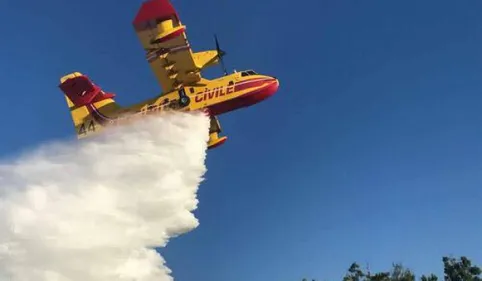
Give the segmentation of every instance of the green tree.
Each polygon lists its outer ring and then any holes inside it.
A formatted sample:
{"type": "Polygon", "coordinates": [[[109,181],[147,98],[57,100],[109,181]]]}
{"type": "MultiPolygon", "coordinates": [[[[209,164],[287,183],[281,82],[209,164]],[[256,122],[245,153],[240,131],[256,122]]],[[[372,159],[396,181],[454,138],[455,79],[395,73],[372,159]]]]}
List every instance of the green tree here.
{"type": "Polygon", "coordinates": [[[348,272],[343,279],[343,281],[362,281],[366,280],[363,278],[367,275],[360,269],[360,266],[356,263],[352,263],[348,270],[348,272]]]}
{"type": "Polygon", "coordinates": [[[405,268],[400,264],[393,264],[391,272],[378,272],[374,274],[366,273],[362,271],[357,263],[353,263],[349,268],[347,273],[342,281],[415,281],[415,276],[410,270],[405,268]]]}
{"type": "Polygon", "coordinates": [[[422,281],[438,281],[438,277],[436,275],[432,274],[429,276],[422,275],[421,280],[422,281]]]}
{"type": "Polygon", "coordinates": [[[447,257],[443,257],[444,271],[444,281],[482,281],[481,277],[482,271],[478,266],[473,266],[471,261],[467,257],[463,256],[459,259],[451,258],[447,257]]]}
{"type": "MultiPolygon", "coordinates": [[[[352,263],[342,281],[415,281],[416,277],[410,269],[404,267],[400,264],[392,264],[392,269],[387,272],[379,272],[372,274],[370,272],[365,273],[356,262],[352,263]]],[[[446,257],[442,258],[444,269],[444,281],[482,281],[482,270],[480,267],[473,265],[471,261],[466,257],[463,256],[458,259],[446,257]]],[[[428,275],[422,275],[419,281],[438,281],[438,277],[433,274],[428,275]]]]}
{"type": "Polygon", "coordinates": [[[410,270],[405,268],[400,264],[393,264],[392,266],[392,270],[389,277],[389,280],[396,281],[415,281],[415,276],[410,270]]]}
{"type": "Polygon", "coordinates": [[[367,279],[367,281],[390,281],[390,273],[388,272],[379,272],[374,275],[370,275],[367,279]]]}

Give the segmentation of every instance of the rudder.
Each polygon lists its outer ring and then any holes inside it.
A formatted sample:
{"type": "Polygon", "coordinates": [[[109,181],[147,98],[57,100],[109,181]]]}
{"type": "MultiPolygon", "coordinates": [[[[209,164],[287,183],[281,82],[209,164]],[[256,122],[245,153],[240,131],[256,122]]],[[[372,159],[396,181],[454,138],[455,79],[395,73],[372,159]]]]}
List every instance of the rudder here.
{"type": "Polygon", "coordinates": [[[114,101],[115,94],[104,92],[100,87],[96,85],[86,76],[79,72],[74,72],[61,77],[59,87],[63,92],[70,111],[73,123],[77,133],[78,138],[82,138],[97,132],[111,120],[108,116],[113,114],[121,108],[114,101]]]}

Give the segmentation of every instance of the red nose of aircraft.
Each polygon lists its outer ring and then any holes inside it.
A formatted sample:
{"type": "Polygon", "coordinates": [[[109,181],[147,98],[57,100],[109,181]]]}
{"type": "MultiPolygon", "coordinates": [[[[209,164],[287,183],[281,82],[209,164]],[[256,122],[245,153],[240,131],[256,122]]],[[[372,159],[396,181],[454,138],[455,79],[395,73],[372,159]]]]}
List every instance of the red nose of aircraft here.
{"type": "Polygon", "coordinates": [[[235,85],[235,90],[238,91],[250,89],[252,88],[252,90],[248,90],[245,94],[234,99],[218,104],[213,105],[209,109],[212,115],[218,115],[232,111],[241,108],[250,106],[260,102],[268,98],[276,93],[279,87],[279,82],[277,78],[266,76],[262,78],[256,78],[249,80],[244,81],[239,83],[235,85]]]}
{"type": "Polygon", "coordinates": [[[268,77],[256,82],[264,85],[260,88],[252,91],[239,98],[241,103],[245,106],[249,106],[260,102],[270,97],[276,93],[279,87],[279,83],[278,79],[272,77],[268,77]]]}
{"type": "Polygon", "coordinates": [[[272,77],[269,83],[266,87],[264,94],[265,94],[266,98],[271,96],[275,94],[278,90],[279,86],[279,81],[276,77],[272,77]]]}

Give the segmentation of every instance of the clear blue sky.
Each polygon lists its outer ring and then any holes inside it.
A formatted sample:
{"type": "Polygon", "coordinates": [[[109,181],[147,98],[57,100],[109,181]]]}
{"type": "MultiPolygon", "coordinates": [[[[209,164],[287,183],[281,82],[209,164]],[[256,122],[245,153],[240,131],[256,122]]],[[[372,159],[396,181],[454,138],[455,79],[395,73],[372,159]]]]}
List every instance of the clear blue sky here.
{"type": "MultiPolygon", "coordinates": [[[[218,0],[188,1],[174,0],[195,51],[214,47],[212,35],[217,32],[225,51],[228,68],[249,69],[279,77],[281,85],[278,95],[257,106],[220,117],[229,140],[223,147],[209,153],[207,180],[201,187],[199,208],[196,213],[201,223],[198,229],[173,241],[163,252],[178,281],[295,281],[305,277],[339,281],[351,262],[369,263],[374,270],[388,268],[392,262],[402,262],[420,272],[441,273],[441,257],[446,254],[467,255],[481,264],[482,201],[482,22],[480,1],[387,1],[383,0],[361,1],[224,1],[218,0]]],[[[4,156],[48,140],[67,137],[74,133],[64,99],[57,87],[60,75],[76,70],[86,73],[107,90],[118,93],[118,103],[127,104],[141,100],[159,92],[131,25],[141,1],[94,0],[76,1],[5,0],[0,2],[0,56],[2,131],[0,141],[0,155],[4,156]]],[[[222,74],[220,69],[212,69],[206,75],[222,74]]]]}

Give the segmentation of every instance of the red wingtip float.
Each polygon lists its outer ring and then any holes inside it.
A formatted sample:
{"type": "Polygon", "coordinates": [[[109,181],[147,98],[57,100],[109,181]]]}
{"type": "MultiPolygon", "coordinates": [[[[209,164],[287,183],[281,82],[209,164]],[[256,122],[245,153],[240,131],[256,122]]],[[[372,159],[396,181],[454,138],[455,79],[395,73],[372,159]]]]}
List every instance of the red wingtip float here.
{"type": "Polygon", "coordinates": [[[164,19],[168,19],[174,17],[179,21],[179,17],[176,11],[172,5],[169,1],[161,0],[148,0],[143,3],[138,11],[138,12],[133,21],[134,26],[138,25],[151,20],[164,19]]]}
{"type": "Polygon", "coordinates": [[[193,52],[189,43],[185,32],[186,28],[181,22],[175,9],[168,0],[148,0],[142,4],[133,21],[133,26],[144,49],[146,58],[158,82],[162,89],[162,93],[155,98],[132,106],[124,107],[119,106],[114,100],[114,94],[106,93],[86,76],[78,72],[71,73],[61,78],[60,88],[64,94],[70,109],[78,137],[82,138],[99,133],[104,127],[122,122],[130,117],[136,117],[167,110],[191,111],[202,110],[208,113],[211,119],[210,130],[209,148],[218,147],[226,141],[227,137],[220,137],[221,127],[217,116],[238,109],[256,104],[266,99],[278,91],[279,81],[273,77],[259,74],[252,70],[241,71],[229,74],[224,67],[222,59],[226,53],[220,49],[217,37],[215,37],[216,49],[197,52],[193,52]],[[223,66],[224,76],[213,79],[202,78],[201,71],[220,62],[223,66]]]}
{"type": "Polygon", "coordinates": [[[161,22],[165,24],[157,27],[162,28],[157,36],[153,42],[159,44],[170,40],[181,35],[185,30],[185,26],[179,25],[173,28],[172,23],[180,23],[177,13],[169,1],[159,0],[151,0],[143,3],[136,16],[133,22],[134,27],[137,32],[149,29],[150,26],[156,26],[161,22]]]}

